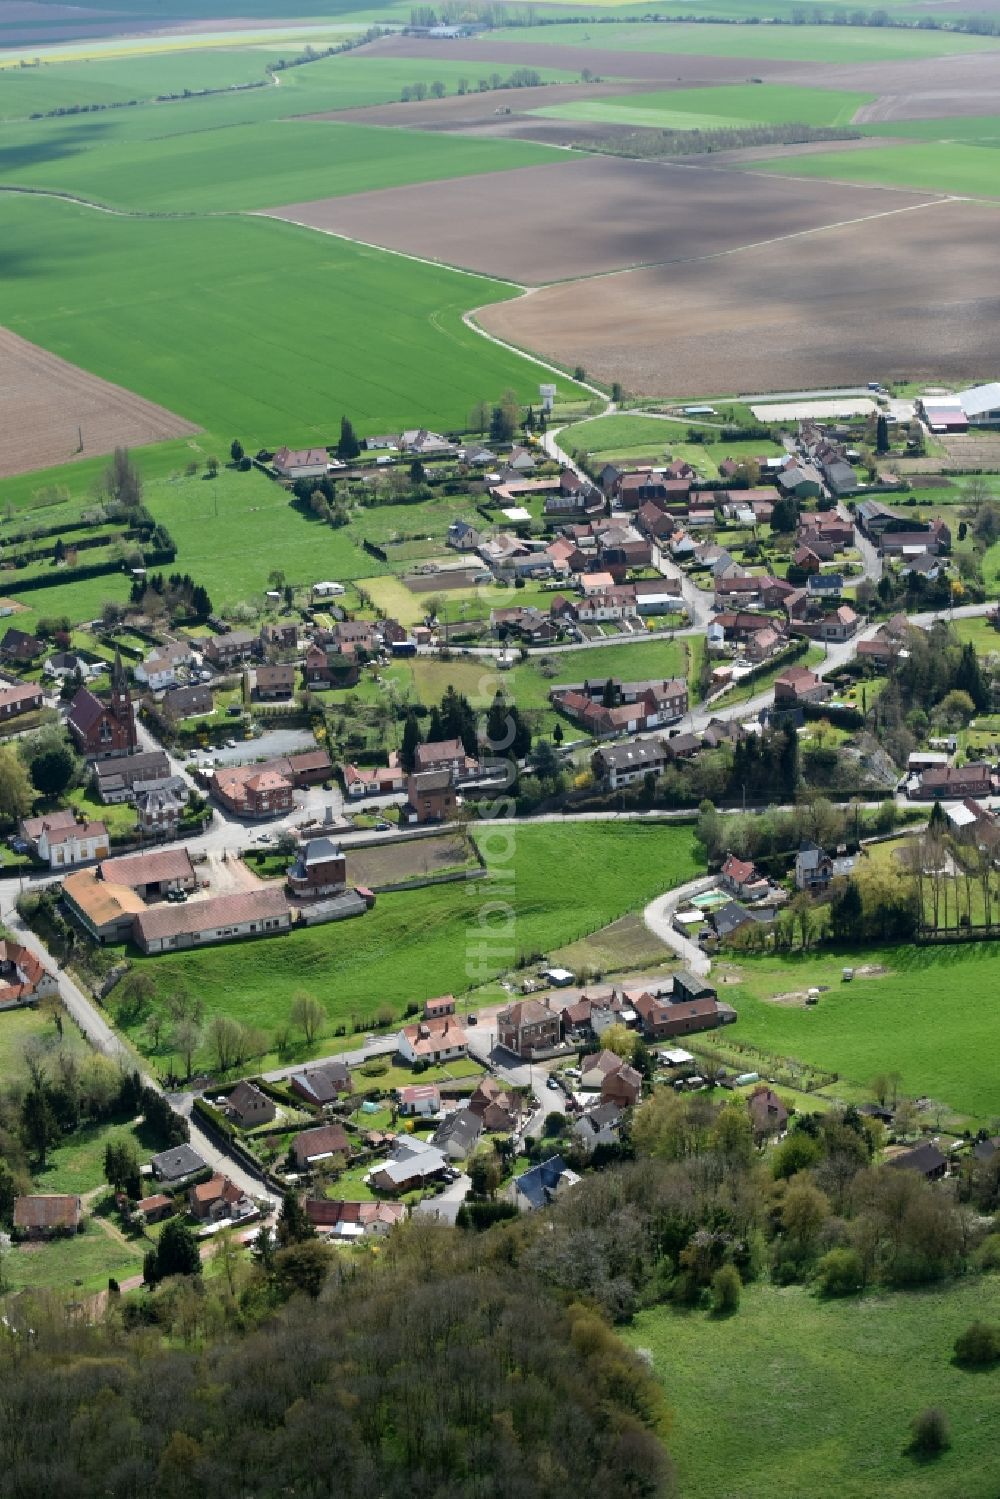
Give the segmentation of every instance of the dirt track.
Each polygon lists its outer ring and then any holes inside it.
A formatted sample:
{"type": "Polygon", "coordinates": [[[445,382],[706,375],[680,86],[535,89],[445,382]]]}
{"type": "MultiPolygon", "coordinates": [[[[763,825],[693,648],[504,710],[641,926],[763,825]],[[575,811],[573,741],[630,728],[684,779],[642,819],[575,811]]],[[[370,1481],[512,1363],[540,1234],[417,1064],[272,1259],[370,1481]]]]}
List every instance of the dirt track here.
{"type": "Polygon", "coordinates": [[[0,478],[113,451],[116,446],[139,446],[199,432],[199,427],[127,390],[96,377],[0,327],[0,478]],[[84,451],[79,453],[78,430],[82,428],[84,451]]]}
{"type": "Polygon", "coordinates": [[[995,365],[995,329],[1000,310],[994,248],[1000,217],[995,209],[970,203],[940,202],[928,207],[697,262],[625,273],[578,284],[545,288],[529,296],[482,310],[480,325],[497,336],[567,366],[583,365],[590,375],[608,383],[619,379],[627,391],[666,397],[706,396],[733,389],[791,389],[856,383],[859,378],[971,380],[995,365]],[[943,282],[939,268],[947,258],[948,276],[943,282]]]}
{"type": "Polygon", "coordinates": [[[404,252],[535,286],[632,266],[684,260],[925,201],[931,195],[648,162],[581,156],[552,164],[288,206],[270,211],[275,216],[404,252]]]}

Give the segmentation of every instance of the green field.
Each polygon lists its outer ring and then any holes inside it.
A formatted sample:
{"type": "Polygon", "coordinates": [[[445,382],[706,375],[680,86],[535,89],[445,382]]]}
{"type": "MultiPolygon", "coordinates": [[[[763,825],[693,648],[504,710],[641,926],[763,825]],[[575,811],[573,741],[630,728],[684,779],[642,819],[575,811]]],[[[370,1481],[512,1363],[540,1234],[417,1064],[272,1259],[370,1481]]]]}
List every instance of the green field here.
{"type": "Polygon", "coordinates": [[[885,951],[737,960],[740,984],[726,993],[740,1016],[731,1034],[775,1053],[839,1072],[846,1079],[864,1086],[878,1072],[899,1071],[904,1094],[914,1097],[926,1095],[983,1121],[1000,1114],[994,1058],[997,1021],[992,999],[1000,990],[1000,944],[984,943],[958,947],[921,948],[905,947],[885,951]],[[774,1003],[772,996],[824,985],[831,987],[815,1007],[774,1003]],[[880,963],[888,970],[886,976],[841,983],[841,969],[844,964],[880,963]]]}
{"type": "Polygon", "coordinates": [[[61,201],[20,198],[4,200],[5,322],[12,330],[68,359],[198,422],[226,440],[238,433],[250,452],[262,445],[335,440],[341,412],[349,412],[360,432],[419,425],[463,427],[477,398],[497,399],[507,386],[537,400],[539,367],[490,343],[461,323],[464,310],[509,296],[509,288],[488,280],[426,265],[264,219],[124,220],[61,201]]]}
{"type": "MultiPolygon", "coordinates": [[[[602,460],[610,461],[618,457],[645,456],[655,463],[664,461],[667,455],[687,461],[705,478],[718,478],[718,463],[728,457],[737,460],[767,456],[779,456],[783,450],[779,444],[766,439],[752,439],[746,442],[707,440],[703,443],[691,443],[686,440],[689,424],[678,420],[624,413],[595,418],[575,424],[566,430],[562,440],[563,446],[584,451],[602,460]]],[[[703,429],[708,440],[717,435],[710,427],[703,429]]]]}
{"type": "Polygon", "coordinates": [[[533,112],[544,116],[676,130],[714,130],[754,124],[803,123],[819,127],[849,124],[857,110],[870,101],[872,95],[772,85],[738,85],[725,87],[647,93],[553,105],[533,112]]]}
{"type": "Polygon", "coordinates": [[[94,1220],[90,1221],[83,1234],[42,1243],[19,1246],[3,1252],[2,1267],[4,1280],[9,1290],[65,1290],[75,1288],[90,1292],[106,1289],[109,1276],[113,1276],[120,1281],[142,1272],[143,1251],[150,1246],[141,1238],[124,1243],[94,1220]]]}
{"type": "Polygon", "coordinates": [[[75,1026],[64,1015],[62,1039],[58,1036],[51,1018],[34,1007],[3,1012],[0,1016],[0,1080],[5,1087],[28,1075],[25,1063],[25,1050],[39,1051],[43,1057],[64,1048],[78,1055],[86,1054],[87,1047],[75,1026]]]}
{"type": "MultiPolygon", "coordinates": [[[[330,1020],[313,1053],[326,1049],[335,1024],[368,1019],[386,1002],[401,1013],[406,1002],[450,991],[460,995],[514,966],[518,958],[559,947],[648,902],[656,894],[694,876],[698,869],[693,832],[689,827],[590,823],[491,829],[478,836],[494,878],[484,883],[446,885],[379,897],[374,911],[358,920],[318,927],[282,937],[136,961],[137,968],[155,978],[163,994],[178,989],[203,1002],[206,1018],[223,1012],[272,1032],[287,1015],[292,996],[303,987],[317,994],[330,1020]],[[513,932],[497,930],[496,904],[508,903],[514,910],[513,932]],[[586,868],[597,873],[581,885],[578,874],[586,868]]],[[[141,1026],[131,1037],[140,1046],[148,1042],[141,1026]]]]}
{"type": "Polygon", "coordinates": [[[981,116],[977,117],[966,117],[889,121],[862,125],[858,127],[862,134],[870,136],[888,136],[910,138],[917,140],[954,142],[994,146],[1000,144],[1000,116],[981,116]]]}
{"type": "Polygon", "coordinates": [[[966,1373],[952,1362],[953,1339],[975,1319],[1000,1321],[1000,1282],[991,1275],[935,1290],[823,1301],[799,1287],[750,1286],[743,1291],[739,1311],[726,1318],[662,1307],[639,1313],[623,1334],[633,1347],[649,1351],[675,1417],[667,1444],[678,1467],[679,1491],[688,1499],[818,1499],[835,1494],[841,1499],[992,1499],[1000,1487],[1000,1451],[993,1437],[1000,1373],[966,1373]],[[931,1404],[944,1409],[952,1430],[952,1449],[936,1462],[921,1464],[905,1454],[911,1418],[931,1404]]]}
{"type": "Polygon", "coordinates": [[[495,33],[496,39],[617,51],[658,52],[695,55],[833,62],[874,62],[969,53],[1000,45],[996,40],[937,31],[891,31],[865,27],[791,26],[713,26],[709,24],[617,24],[609,25],[558,24],[533,27],[511,27],[495,33]]]}
{"type": "Polygon", "coordinates": [[[834,151],[754,163],[753,170],[802,177],[812,177],[922,189],[927,191],[988,197],[1000,197],[1000,160],[995,149],[989,146],[935,140],[926,142],[849,152],[834,151]]]}

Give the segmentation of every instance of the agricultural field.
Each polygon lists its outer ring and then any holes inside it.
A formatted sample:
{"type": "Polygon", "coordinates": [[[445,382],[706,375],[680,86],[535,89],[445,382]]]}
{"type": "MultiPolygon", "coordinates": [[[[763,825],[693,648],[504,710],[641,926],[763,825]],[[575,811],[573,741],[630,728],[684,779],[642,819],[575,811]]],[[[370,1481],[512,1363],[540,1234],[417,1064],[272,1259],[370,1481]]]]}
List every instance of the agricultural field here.
{"type": "MultiPolygon", "coordinates": [[[[5,199],[4,254],[10,272],[4,319],[15,333],[208,429],[226,446],[238,432],[250,452],[267,443],[303,444],[335,438],[340,412],[350,412],[360,433],[424,424],[462,427],[476,398],[496,399],[508,386],[537,401],[538,368],[525,358],[487,343],[461,323],[464,310],[510,294],[507,288],[261,219],[122,219],[49,199],[5,199]]],[[[565,395],[576,388],[559,381],[565,395]]]]}
{"type": "MultiPolygon", "coordinates": [[[[891,193],[880,216],[773,243],[746,247],[733,254],[607,276],[586,283],[544,287],[531,296],[482,310],[477,319],[489,332],[569,367],[580,364],[600,382],[620,381],[628,391],[673,398],[711,396],[725,389],[758,389],[763,378],[771,389],[792,390],[855,383],[860,371],[888,382],[897,377],[965,383],[992,367],[995,355],[986,332],[997,307],[993,271],[994,209],[989,205],[951,201],[895,212],[896,195],[891,193]],[[947,257],[955,298],[943,309],[936,291],[941,256],[947,257]]],[[[756,192],[762,178],[745,176],[756,192]]]]}
{"type": "Polygon", "coordinates": [[[259,48],[234,48],[176,52],[164,55],[136,56],[45,64],[21,68],[0,67],[0,120],[25,118],[33,113],[97,104],[120,105],[190,90],[220,89],[264,79],[266,65],[279,57],[277,48],[271,55],[259,48]]]}
{"type": "Polygon", "coordinates": [[[1000,945],[989,943],[953,948],[902,947],[874,952],[741,959],[736,966],[737,985],[725,992],[740,1016],[731,1034],[774,1053],[839,1072],[847,1080],[863,1086],[878,1072],[899,1071],[906,1095],[932,1097],[973,1118],[989,1121],[997,1112],[993,1051],[995,1017],[986,1000],[1000,982],[1000,945]],[[884,975],[841,983],[842,964],[884,966],[884,975]],[[809,987],[830,985],[817,1006],[807,1008],[803,1000],[809,987]],[[777,1001],[776,994],[796,997],[777,1001]]]}
{"type": "Polygon", "coordinates": [[[630,125],[634,127],[700,131],[730,128],[746,124],[794,123],[821,126],[849,124],[856,112],[871,101],[871,94],[767,85],[748,85],[687,90],[666,91],[557,104],[534,111],[545,117],[630,125]]]}
{"type": "MultiPolygon", "coordinates": [[[[451,884],[380,896],[374,911],[356,921],[315,928],[281,937],[135,961],[136,969],[153,977],[162,996],[178,989],[203,1003],[205,1018],[225,1013],[272,1033],[286,1021],[293,995],[302,988],[316,994],[325,1007],[329,1022],[314,1044],[313,1055],[328,1050],[334,1026],[368,1023],[380,1005],[389,1004],[401,1014],[406,1003],[449,991],[461,996],[495,978],[529,955],[560,947],[645,904],[658,893],[694,876],[698,867],[693,829],[666,824],[589,824],[481,829],[476,838],[493,876],[485,881],[451,884]],[[515,912],[513,930],[504,929],[486,907],[509,902],[515,912]],[[583,888],[565,872],[599,866],[602,877],[583,888]]],[[[153,1049],[144,1022],[129,1028],[130,1040],[169,1066],[169,1041],[153,1049]]]]}
{"type": "MultiPolygon", "coordinates": [[[[995,148],[989,145],[938,139],[861,151],[832,151],[757,163],[752,167],[755,172],[787,174],[796,178],[817,178],[991,198],[1000,197],[1000,185],[995,148]]],[[[938,134],[945,133],[948,122],[938,122],[938,134]]]]}
{"type": "Polygon", "coordinates": [[[639,454],[664,459],[665,455],[686,460],[705,478],[718,478],[718,463],[727,458],[740,459],[780,455],[782,451],[780,444],[764,439],[753,438],[746,441],[711,441],[716,435],[709,426],[702,427],[707,441],[703,443],[686,442],[689,427],[698,425],[683,418],[659,418],[651,416],[617,414],[606,417],[598,417],[575,425],[566,432],[560,441],[605,460],[639,454]]]}
{"type": "Polygon", "coordinates": [[[41,1290],[75,1288],[88,1292],[106,1290],[109,1276],[122,1281],[131,1276],[141,1274],[144,1251],[150,1246],[142,1239],[126,1240],[108,1219],[90,1219],[82,1235],[56,1239],[48,1243],[26,1244],[3,1252],[3,1274],[6,1287],[13,1291],[24,1289],[41,1290]]]}
{"type": "Polygon", "coordinates": [[[952,1361],[953,1340],[976,1318],[995,1323],[1000,1317],[1000,1281],[985,1275],[938,1288],[824,1301],[805,1288],[754,1284],[744,1289],[737,1314],[723,1318],[662,1306],[638,1313],[623,1335],[633,1348],[648,1350],[675,1417],[668,1445],[677,1466],[681,1492],[691,1499],[757,1499],[762,1493],[776,1499],[835,1493],[845,1499],[870,1499],[876,1492],[898,1499],[989,1499],[1000,1483],[1000,1454],[991,1436],[998,1374],[965,1372],[952,1361]],[[912,1417],[927,1406],[942,1407],[952,1429],[953,1447],[940,1460],[924,1464],[905,1454],[912,1417]],[[769,1398],[761,1398],[761,1378],[765,1379],[769,1398]]]}
{"type": "MultiPolygon", "coordinates": [[[[739,174],[661,163],[561,154],[560,160],[482,177],[291,204],[277,211],[277,216],[359,240],[528,285],[562,282],[619,268],[692,261],[848,220],[860,219],[920,201],[866,188],[815,186],[775,178],[766,186],[739,174]],[[552,237],[550,212],[553,201],[560,202],[561,235],[552,237]]],[[[585,315],[589,301],[605,283],[599,280],[591,287],[571,289],[575,307],[585,315]]],[[[718,381],[715,390],[733,389],[731,378],[718,381]]],[[[728,274],[729,260],[722,260],[718,274],[728,274]]]]}

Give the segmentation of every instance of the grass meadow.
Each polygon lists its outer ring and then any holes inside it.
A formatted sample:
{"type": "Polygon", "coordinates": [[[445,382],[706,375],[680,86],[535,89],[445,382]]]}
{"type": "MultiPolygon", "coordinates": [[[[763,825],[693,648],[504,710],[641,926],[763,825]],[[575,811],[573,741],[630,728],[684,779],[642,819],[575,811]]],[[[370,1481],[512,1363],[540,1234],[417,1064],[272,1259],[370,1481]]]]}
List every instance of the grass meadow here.
{"type": "Polygon", "coordinates": [[[29,1289],[35,1291],[74,1288],[90,1292],[106,1289],[109,1276],[121,1281],[142,1271],[143,1254],[149,1243],[140,1238],[130,1241],[120,1238],[110,1222],[91,1219],[82,1234],[43,1243],[21,1245],[4,1251],[2,1264],[5,1287],[11,1291],[29,1289]]]}
{"type": "Polygon", "coordinates": [[[227,440],[238,433],[249,451],[263,445],[303,445],[335,438],[341,412],[349,413],[360,433],[418,425],[463,427],[476,399],[496,399],[510,386],[526,400],[536,399],[541,370],[530,360],[489,343],[461,322],[465,309],[504,298],[510,289],[494,281],[434,267],[274,221],[225,218],[151,221],[115,218],[74,204],[39,198],[8,198],[4,203],[5,322],[12,330],[95,373],[155,400],[227,440]]]}
{"type": "MultiPolygon", "coordinates": [[[[446,885],[380,896],[374,911],[361,918],[275,938],[137,960],[135,966],[155,979],[160,997],[180,990],[203,1004],[205,1017],[225,1013],[272,1033],[286,1021],[293,994],[304,988],[319,997],[329,1017],[312,1053],[327,1051],[336,1024],[368,1023],[381,1004],[389,1004],[401,1015],[407,1002],[451,991],[460,996],[512,968],[518,960],[562,946],[647,903],[653,896],[694,876],[698,867],[693,829],[667,825],[592,823],[486,828],[476,837],[492,874],[485,882],[446,885]],[[501,908],[509,904],[515,914],[512,933],[501,908]],[[592,878],[580,880],[582,870],[593,870],[592,878]]],[[[134,1043],[150,1051],[144,1023],[129,1032],[134,1043]]]]}
{"type": "Polygon", "coordinates": [[[648,1351],[675,1417],[667,1445],[678,1467],[679,1489],[688,1499],[803,1499],[836,1494],[841,1499],[870,1499],[879,1493],[897,1499],[990,1499],[1000,1490],[1000,1450],[993,1436],[1000,1372],[966,1372],[952,1362],[953,1339],[974,1320],[1000,1321],[1000,1280],[987,1275],[937,1289],[822,1301],[803,1288],[754,1285],[744,1288],[738,1312],[727,1318],[660,1307],[640,1312],[622,1335],[635,1348],[648,1351]],[[931,1404],[943,1408],[952,1429],[952,1449],[934,1463],[922,1463],[905,1454],[911,1418],[931,1404]]]}
{"type": "Polygon", "coordinates": [[[1000,990],[1000,944],[986,943],[953,947],[901,947],[884,951],[742,959],[735,965],[741,981],[726,991],[740,1017],[730,1034],[781,1055],[839,1072],[847,1080],[864,1086],[878,1072],[899,1071],[903,1092],[912,1097],[929,1096],[984,1122],[1000,1114],[994,1058],[997,1029],[996,997],[1000,990]],[[773,1002],[775,994],[798,993],[824,984],[830,987],[816,1006],[773,1002]],[[843,964],[884,964],[886,975],[841,983],[843,964]]]}

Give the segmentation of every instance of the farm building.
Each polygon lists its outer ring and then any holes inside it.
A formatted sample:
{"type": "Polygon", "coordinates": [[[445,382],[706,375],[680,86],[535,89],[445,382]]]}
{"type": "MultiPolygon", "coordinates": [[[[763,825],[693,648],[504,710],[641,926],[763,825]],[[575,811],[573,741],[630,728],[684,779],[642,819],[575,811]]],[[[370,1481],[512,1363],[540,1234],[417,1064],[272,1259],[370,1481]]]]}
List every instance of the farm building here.
{"type": "Polygon", "coordinates": [[[133,938],[143,952],[151,954],[207,945],[255,935],[274,935],[291,927],[291,910],[282,892],[272,888],[262,888],[176,905],[160,905],[142,910],[134,919],[133,938]]]}

